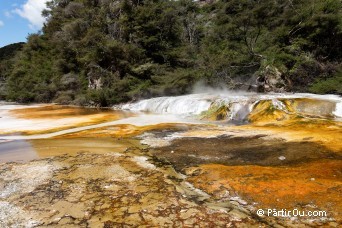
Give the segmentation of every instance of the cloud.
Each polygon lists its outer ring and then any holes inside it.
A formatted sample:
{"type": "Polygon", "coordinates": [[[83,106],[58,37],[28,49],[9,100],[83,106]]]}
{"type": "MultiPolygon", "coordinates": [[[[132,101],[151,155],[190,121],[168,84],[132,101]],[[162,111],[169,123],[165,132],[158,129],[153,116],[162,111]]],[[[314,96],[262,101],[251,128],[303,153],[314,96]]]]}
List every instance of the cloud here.
{"type": "Polygon", "coordinates": [[[27,0],[26,4],[21,5],[21,7],[14,10],[17,14],[26,19],[30,22],[28,26],[32,29],[41,29],[45,20],[45,18],[41,15],[43,10],[46,8],[46,2],[49,0],[27,0]]]}
{"type": "Polygon", "coordinates": [[[4,26],[4,22],[0,20],[0,27],[4,26]]]}
{"type": "Polygon", "coordinates": [[[5,17],[10,18],[12,17],[12,15],[10,11],[5,11],[4,13],[5,17]]]}

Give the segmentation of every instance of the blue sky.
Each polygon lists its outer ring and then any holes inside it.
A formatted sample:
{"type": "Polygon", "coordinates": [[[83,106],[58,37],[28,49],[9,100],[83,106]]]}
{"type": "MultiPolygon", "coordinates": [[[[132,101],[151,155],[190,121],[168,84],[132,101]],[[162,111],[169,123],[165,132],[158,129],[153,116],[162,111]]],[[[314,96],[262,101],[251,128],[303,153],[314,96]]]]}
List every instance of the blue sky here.
{"type": "Polygon", "coordinates": [[[28,35],[29,34],[38,32],[42,27],[44,20],[41,16],[41,12],[45,5],[46,0],[0,0],[0,47],[13,43],[18,42],[25,42],[28,35]]]}

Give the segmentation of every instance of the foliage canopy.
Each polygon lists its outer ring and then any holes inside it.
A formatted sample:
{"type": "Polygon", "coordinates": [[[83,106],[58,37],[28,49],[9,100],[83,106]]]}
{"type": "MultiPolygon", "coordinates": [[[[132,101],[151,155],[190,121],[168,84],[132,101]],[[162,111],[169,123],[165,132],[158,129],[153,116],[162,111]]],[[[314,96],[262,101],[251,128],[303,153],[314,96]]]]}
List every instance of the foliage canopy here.
{"type": "Polygon", "coordinates": [[[254,83],[257,77],[262,77],[270,67],[282,73],[281,77],[287,84],[286,89],[294,91],[328,92],[341,93],[341,89],[329,89],[335,84],[331,81],[341,81],[342,37],[342,9],[340,0],[225,0],[205,2],[157,0],[55,0],[48,2],[48,9],[42,13],[48,19],[40,33],[30,35],[22,50],[12,60],[11,67],[0,70],[0,74],[6,81],[6,92],[1,95],[5,99],[25,102],[49,102],[53,101],[63,103],[90,104],[105,106],[128,100],[165,94],[170,95],[188,93],[193,84],[200,80],[210,85],[231,88],[243,88],[254,83]]]}

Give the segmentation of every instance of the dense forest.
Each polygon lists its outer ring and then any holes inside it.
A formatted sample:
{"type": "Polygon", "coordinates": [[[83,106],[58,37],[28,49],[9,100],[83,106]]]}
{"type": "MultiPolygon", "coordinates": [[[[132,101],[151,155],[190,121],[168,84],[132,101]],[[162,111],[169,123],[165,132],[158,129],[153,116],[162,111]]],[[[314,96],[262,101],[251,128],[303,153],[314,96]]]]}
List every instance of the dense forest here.
{"type": "Polygon", "coordinates": [[[42,14],[48,19],[40,32],[29,36],[26,44],[9,50],[0,49],[0,99],[24,102],[54,102],[66,104],[95,105],[105,106],[134,99],[163,95],[174,95],[188,93],[197,81],[215,87],[266,92],[270,91],[281,92],[286,91],[342,94],[342,5],[340,0],[220,0],[198,1],[182,0],[178,1],[162,0],[54,0],[47,3],[48,8],[42,14]]]}
{"type": "Polygon", "coordinates": [[[6,96],[6,90],[5,86],[6,82],[6,79],[8,79],[10,74],[13,69],[14,59],[15,55],[20,51],[25,43],[21,42],[22,43],[16,43],[8,45],[4,47],[0,48],[0,100],[5,98],[6,96]]]}

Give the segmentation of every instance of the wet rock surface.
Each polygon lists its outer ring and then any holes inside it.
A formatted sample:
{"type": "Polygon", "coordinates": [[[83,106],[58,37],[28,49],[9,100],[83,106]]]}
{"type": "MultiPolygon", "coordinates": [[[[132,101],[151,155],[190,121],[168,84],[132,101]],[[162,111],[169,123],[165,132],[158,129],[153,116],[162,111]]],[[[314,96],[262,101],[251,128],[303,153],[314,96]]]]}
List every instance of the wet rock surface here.
{"type": "Polygon", "coordinates": [[[291,211],[295,209],[306,213],[309,211],[325,211],[326,215],[307,217],[290,217],[285,218],[277,217],[281,220],[303,226],[306,225],[314,226],[323,225],[335,227],[337,224],[341,224],[342,206],[342,202],[339,196],[341,192],[341,169],[342,161],[324,160],[291,167],[273,167],[251,166],[228,166],[213,164],[203,165],[186,169],[186,173],[190,176],[187,181],[194,183],[195,187],[202,189],[217,198],[221,199],[225,197],[231,198],[238,196],[248,204],[252,204],[255,212],[257,209],[286,210],[291,211]]]}
{"type": "MultiPolygon", "coordinates": [[[[309,127],[294,131],[294,140],[287,140],[283,138],[278,138],[281,134],[270,135],[268,131],[252,131],[253,128],[248,128],[248,134],[243,135],[243,131],[232,130],[228,127],[225,132],[220,128],[190,131],[170,141],[168,145],[151,149],[152,154],[164,162],[173,165],[177,171],[185,174],[189,182],[211,195],[213,199],[221,200],[228,199],[241,205],[248,205],[249,210],[255,213],[257,209],[286,210],[299,210],[306,213],[310,211],[323,211],[328,213],[324,216],[316,217],[299,217],[277,218],[277,223],[287,226],[318,226],[323,225],[335,227],[342,223],[342,202],[339,196],[342,189],[342,161],[340,145],[338,141],[334,146],[325,147],[340,136],[331,137],[332,133],[339,131],[339,127],[330,125],[326,126],[313,122],[309,127]],[[310,137],[304,137],[307,131],[315,126],[321,126],[322,137],[318,139],[316,132],[310,137]],[[295,138],[302,133],[302,139],[295,138]]],[[[292,123],[289,130],[296,124],[292,123]]],[[[291,134],[286,138],[291,139],[291,134]]],[[[276,128],[280,126],[272,126],[276,128]]]]}
{"type": "Polygon", "coordinates": [[[138,149],[132,149],[122,153],[95,154],[81,153],[75,156],[66,155],[22,164],[9,163],[2,166],[0,172],[0,214],[2,227],[14,226],[61,227],[120,227],[144,225],[151,226],[183,227],[188,226],[212,227],[222,226],[265,226],[270,222],[258,220],[252,217],[248,211],[241,206],[235,206],[227,202],[220,205],[211,200],[207,194],[195,189],[170,167],[157,167],[153,164],[138,149]]]}
{"type": "Polygon", "coordinates": [[[227,165],[253,165],[270,166],[293,165],[323,159],[342,159],[341,156],[321,145],[314,142],[287,142],[281,139],[267,139],[264,134],[250,137],[240,137],[222,136],[215,138],[187,138],[174,139],[170,145],[153,150],[153,154],[159,158],[163,158],[170,162],[180,171],[187,167],[213,163],[227,165]]]}
{"type": "MultiPolygon", "coordinates": [[[[195,227],[313,227],[318,226],[337,227],[342,224],[342,200],[340,196],[342,191],[342,133],[341,122],[322,118],[293,115],[271,108],[277,103],[263,102],[253,115],[248,115],[256,120],[249,124],[236,126],[222,122],[183,122],[176,119],[172,123],[168,118],[153,120],[159,116],[143,116],[123,121],[55,134],[45,138],[33,138],[17,140],[7,139],[1,141],[0,148],[1,159],[8,155],[8,161],[21,161],[16,159],[27,155],[26,163],[5,163],[0,165],[0,227],[195,227]],[[257,209],[288,210],[296,209],[304,211],[321,210],[327,211],[327,215],[316,217],[301,217],[257,216],[257,209]],[[29,149],[37,160],[28,162],[32,157],[28,155],[29,149]]],[[[30,108],[34,114],[30,117],[25,112],[25,118],[32,118],[39,114],[38,120],[44,119],[48,121],[51,107],[38,109],[30,108]]],[[[56,119],[72,116],[78,109],[62,107],[56,113],[56,119]]],[[[308,107],[303,107],[299,104],[294,106],[306,113],[308,107]]],[[[87,111],[77,114],[89,116],[87,111]]]]}

